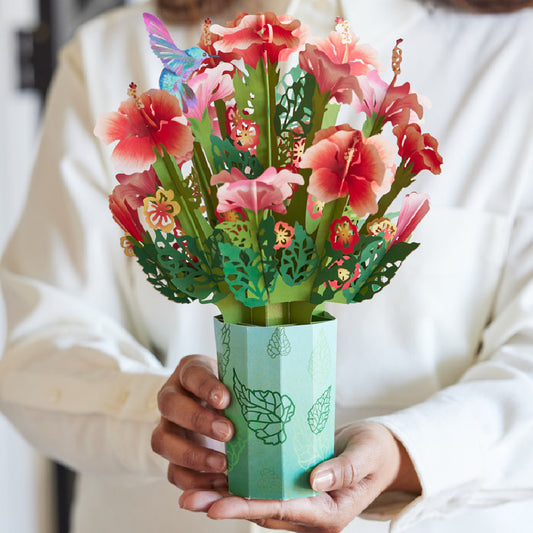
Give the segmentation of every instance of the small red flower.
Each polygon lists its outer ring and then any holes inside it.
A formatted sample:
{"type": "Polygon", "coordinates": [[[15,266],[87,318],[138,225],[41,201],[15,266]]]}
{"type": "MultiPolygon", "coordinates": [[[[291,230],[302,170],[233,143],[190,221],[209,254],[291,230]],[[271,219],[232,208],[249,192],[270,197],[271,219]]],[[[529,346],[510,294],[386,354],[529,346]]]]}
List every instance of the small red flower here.
{"type": "Polygon", "coordinates": [[[252,155],[256,155],[256,149],[260,139],[260,127],[252,121],[247,119],[239,119],[234,127],[231,127],[230,136],[235,142],[235,147],[242,151],[249,151],[252,155]]]}
{"type": "Polygon", "coordinates": [[[278,221],[275,225],[274,229],[276,236],[276,243],[273,248],[277,250],[282,248],[286,248],[290,246],[292,242],[292,238],[294,237],[294,228],[288,224],[282,221],[278,221]]]}
{"type": "Polygon", "coordinates": [[[338,250],[342,250],[343,253],[348,254],[352,253],[356,244],[359,240],[359,236],[357,228],[347,216],[343,216],[339,219],[334,220],[330,226],[330,239],[333,249],[338,250]]]}

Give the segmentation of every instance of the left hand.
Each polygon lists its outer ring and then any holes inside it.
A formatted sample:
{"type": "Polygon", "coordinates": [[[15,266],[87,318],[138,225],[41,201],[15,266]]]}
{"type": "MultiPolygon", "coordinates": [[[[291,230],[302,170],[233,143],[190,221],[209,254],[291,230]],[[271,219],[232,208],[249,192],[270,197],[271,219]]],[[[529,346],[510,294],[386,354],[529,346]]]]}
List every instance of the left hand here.
{"type": "Polygon", "coordinates": [[[404,447],[385,426],[371,422],[362,422],[341,428],[336,435],[336,452],[338,456],[317,466],[311,474],[311,485],[319,494],[313,497],[285,501],[271,500],[248,500],[222,491],[186,490],[180,498],[180,507],[191,510],[207,512],[208,517],[215,519],[248,519],[266,528],[305,532],[334,533],[341,531],[382,493],[389,490],[414,492],[418,495],[421,491],[420,483],[411,461],[404,447]]]}

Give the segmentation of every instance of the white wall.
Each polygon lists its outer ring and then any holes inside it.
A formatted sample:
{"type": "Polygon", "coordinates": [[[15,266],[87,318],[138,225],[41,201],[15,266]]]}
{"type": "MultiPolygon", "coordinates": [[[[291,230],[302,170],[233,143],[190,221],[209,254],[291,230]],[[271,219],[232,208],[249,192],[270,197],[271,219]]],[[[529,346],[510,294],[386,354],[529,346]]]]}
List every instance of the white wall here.
{"type": "MultiPolygon", "coordinates": [[[[16,62],[16,49],[15,29],[32,27],[35,23],[38,11],[34,0],[0,0],[0,102],[1,108],[0,131],[0,254],[21,212],[25,195],[31,163],[36,146],[36,134],[38,121],[39,103],[36,95],[30,92],[22,93],[17,91],[18,73],[16,62]]],[[[54,529],[54,501],[50,463],[34,451],[15,431],[0,414],[0,533],[52,533],[54,529]]],[[[3,324],[0,316],[0,354],[3,346],[3,324]]]]}

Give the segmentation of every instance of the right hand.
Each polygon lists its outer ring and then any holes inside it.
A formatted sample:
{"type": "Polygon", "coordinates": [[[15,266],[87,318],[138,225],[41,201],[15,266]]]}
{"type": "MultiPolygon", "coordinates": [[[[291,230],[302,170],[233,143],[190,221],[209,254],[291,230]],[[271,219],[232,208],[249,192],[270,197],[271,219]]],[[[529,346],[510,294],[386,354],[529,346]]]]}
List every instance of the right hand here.
{"type": "Polygon", "coordinates": [[[230,391],[216,378],[216,361],[206,356],[198,355],[189,355],[181,360],[176,369],[158,393],[158,405],[161,416],[160,422],[153,432],[151,442],[153,451],[169,461],[168,472],[168,481],[182,489],[227,489],[227,477],[225,473],[227,466],[227,461],[220,443],[230,440],[234,432],[232,424],[220,411],[228,406],[230,399],[230,391]],[[221,451],[216,451],[217,446],[221,451]]]}

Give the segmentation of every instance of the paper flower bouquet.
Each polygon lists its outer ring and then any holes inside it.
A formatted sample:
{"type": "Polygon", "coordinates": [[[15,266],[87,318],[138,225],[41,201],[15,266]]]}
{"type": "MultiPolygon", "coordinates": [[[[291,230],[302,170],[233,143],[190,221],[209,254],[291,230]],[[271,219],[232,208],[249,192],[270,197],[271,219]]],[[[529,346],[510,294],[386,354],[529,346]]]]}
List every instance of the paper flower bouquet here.
{"type": "Polygon", "coordinates": [[[354,303],[370,299],[390,282],[403,261],[418,245],[408,239],[429,208],[428,195],[410,192],[392,215],[391,204],[423,169],[439,174],[442,161],[434,138],[419,128],[423,109],[408,83],[397,85],[401,59],[398,44],[393,51],[393,80],[386,84],[379,75],[377,54],[368,46],[360,45],[345,20],[337,19],[336,29],[326,39],[317,39],[295,18],[268,13],[253,15],[241,14],[225,27],[205,22],[198,47],[180,50],[160,20],[149,14],[143,14],[151,46],[163,65],[158,88],[140,94],[134,83],[118,111],[102,115],[94,131],[107,144],[117,142],[111,157],[120,173],[109,203],[115,220],[125,232],[122,243],[128,255],[135,255],[150,282],[161,294],[178,303],[198,301],[218,305],[221,315],[215,322],[220,376],[233,393],[228,415],[236,426],[236,436],[227,447],[231,491],[244,496],[282,498],[308,495],[308,470],[333,453],[335,323],[324,311],[325,302],[354,303]],[[360,130],[337,118],[347,112],[360,118],[360,130]],[[286,389],[290,381],[298,390],[289,393],[286,389]]]}

